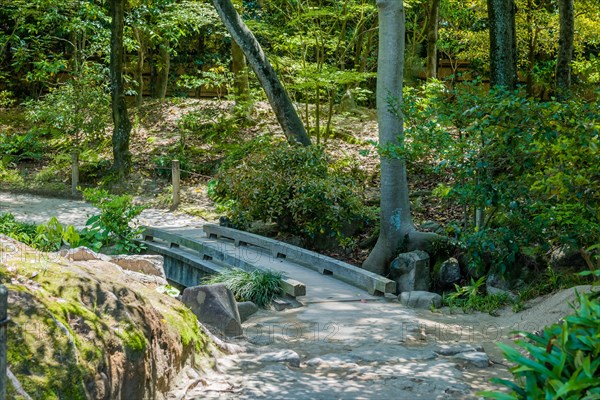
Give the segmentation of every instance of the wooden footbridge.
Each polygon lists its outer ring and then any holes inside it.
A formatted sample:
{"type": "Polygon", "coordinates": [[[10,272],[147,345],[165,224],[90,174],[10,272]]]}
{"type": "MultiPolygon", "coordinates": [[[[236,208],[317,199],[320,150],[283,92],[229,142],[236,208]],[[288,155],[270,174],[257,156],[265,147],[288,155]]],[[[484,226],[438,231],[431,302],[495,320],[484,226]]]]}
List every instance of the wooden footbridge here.
{"type": "Polygon", "coordinates": [[[160,228],[146,227],[140,243],[144,244],[149,252],[162,255],[165,259],[164,267],[168,280],[186,287],[199,285],[204,277],[235,267],[248,271],[257,270],[271,270],[281,272],[284,277],[284,290],[287,295],[296,298],[304,303],[327,301],[345,301],[358,300],[389,293],[395,293],[397,285],[394,281],[352,265],[296,246],[250,233],[216,225],[205,225],[201,228],[160,228]]]}

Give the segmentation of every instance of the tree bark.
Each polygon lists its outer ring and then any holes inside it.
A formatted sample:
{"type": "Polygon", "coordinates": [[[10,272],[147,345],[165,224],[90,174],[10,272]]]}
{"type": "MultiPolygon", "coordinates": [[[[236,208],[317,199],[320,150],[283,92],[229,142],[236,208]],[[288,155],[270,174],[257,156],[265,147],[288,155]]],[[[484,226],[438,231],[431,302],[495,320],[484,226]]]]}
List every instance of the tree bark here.
{"type": "MultiPolygon", "coordinates": [[[[402,0],[376,0],[379,13],[379,43],[376,97],[379,129],[379,143],[381,147],[401,146],[404,140],[403,123],[402,117],[390,110],[390,99],[400,102],[402,100],[405,36],[405,15],[402,0]]],[[[375,246],[363,264],[363,268],[375,273],[384,274],[393,257],[404,244],[407,250],[424,247],[423,239],[428,240],[429,235],[417,231],[413,223],[410,208],[405,159],[393,158],[382,155],[380,159],[381,182],[380,225],[380,233],[375,246]]]]}
{"type": "Polygon", "coordinates": [[[232,52],[232,71],[234,75],[234,86],[236,101],[244,101],[248,100],[249,90],[249,84],[246,60],[243,52],[236,42],[232,40],[231,54],[232,52]]]}
{"type": "Polygon", "coordinates": [[[131,159],[131,155],[129,149],[129,141],[131,126],[125,101],[123,77],[123,55],[124,51],[123,46],[124,10],[124,0],[111,0],[111,42],[110,65],[112,112],[114,126],[112,138],[113,155],[114,159],[113,169],[117,175],[122,176],[126,175],[129,171],[131,159]]]}
{"type": "Polygon", "coordinates": [[[166,97],[167,89],[170,70],[170,54],[169,49],[167,45],[159,45],[159,52],[160,62],[158,66],[157,89],[157,97],[163,101],[166,97]]]}
{"type": "Polygon", "coordinates": [[[558,0],[559,14],[559,22],[560,26],[559,35],[559,45],[556,68],[555,85],[556,94],[559,99],[565,98],[571,86],[571,64],[574,48],[574,4],[573,0],[558,0]]]}
{"type": "Polygon", "coordinates": [[[517,62],[516,39],[516,32],[515,19],[516,7],[513,0],[487,0],[488,10],[490,41],[490,82],[491,86],[502,86],[508,89],[515,89],[517,82],[517,62]]]}
{"type": "Polygon", "coordinates": [[[427,27],[427,52],[426,75],[428,79],[437,77],[437,51],[438,29],[439,16],[440,0],[431,0],[431,4],[430,6],[427,27]]]}
{"type": "Polygon", "coordinates": [[[242,50],[265,92],[271,106],[286,137],[288,142],[301,144],[306,146],[311,144],[308,134],[291,101],[257,40],[241,19],[230,0],[212,0],[221,20],[232,37],[242,50]]]}

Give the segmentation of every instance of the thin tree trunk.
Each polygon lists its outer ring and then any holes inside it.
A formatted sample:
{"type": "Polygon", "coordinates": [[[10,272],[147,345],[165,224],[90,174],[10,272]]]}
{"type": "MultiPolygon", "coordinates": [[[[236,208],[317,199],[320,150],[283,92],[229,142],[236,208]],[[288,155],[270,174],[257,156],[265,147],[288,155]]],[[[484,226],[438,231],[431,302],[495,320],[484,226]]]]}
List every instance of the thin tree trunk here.
{"type": "Polygon", "coordinates": [[[427,29],[427,53],[426,74],[427,78],[437,78],[437,50],[438,28],[440,0],[431,0],[431,5],[430,5],[427,29]]]}
{"type": "Polygon", "coordinates": [[[145,61],[145,45],[143,42],[143,38],[142,34],[138,28],[133,28],[134,35],[138,43],[138,57],[136,65],[135,76],[137,83],[136,106],[139,107],[143,104],[143,94],[144,88],[143,73],[145,61]]]}
{"type": "Polygon", "coordinates": [[[513,0],[487,0],[488,9],[490,40],[490,80],[491,86],[502,86],[508,89],[515,88],[517,81],[517,67],[516,36],[515,17],[516,7],[513,0]]]}
{"type": "Polygon", "coordinates": [[[160,45],[159,50],[160,63],[158,68],[157,89],[157,97],[162,100],[166,99],[170,69],[170,54],[169,49],[167,45],[160,45]]]}
{"type": "Polygon", "coordinates": [[[556,69],[555,86],[558,99],[564,99],[569,91],[571,84],[571,63],[573,55],[574,45],[574,4],[573,0],[558,0],[560,28],[559,37],[559,45],[556,69]]]}
{"type": "Polygon", "coordinates": [[[270,104],[289,143],[298,143],[306,146],[311,144],[309,136],[290,99],[257,40],[241,19],[230,0],[213,0],[214,5],[222,21],[230,34],[243,51],[266,94],[270,104]]]}
{"type": "Polygon", "coordinates": [[[129,141],[131,126],[125,100],[123,78],[123,55],[124,51],[123,46],[124,10],[124,0],[111,0],[111,15],[112,19],[111,28],[111,42],[110,65],[112,112],[114,126],[112,138],[113,155],[114,159],[113,169],[117,175],[122,176],[126,175],[129,171],[131,159],[131,155],[129,149],[129,141]]]}
{"type": "Polygon", "coordinates": [[[231,47],[232,59],[232,71],[234,75],[234,87],[236,98],[236,103],[241,102],[246,102],[249,97],[249,84],[246,60],[243,52],[236,42],[232,41],[231,47]]]}

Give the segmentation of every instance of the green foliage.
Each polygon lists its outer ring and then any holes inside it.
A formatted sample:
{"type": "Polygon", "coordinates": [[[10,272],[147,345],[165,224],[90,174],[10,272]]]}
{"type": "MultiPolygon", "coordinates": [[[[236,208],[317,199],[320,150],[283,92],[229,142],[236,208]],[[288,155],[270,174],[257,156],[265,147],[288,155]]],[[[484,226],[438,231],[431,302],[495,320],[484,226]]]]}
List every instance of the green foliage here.
{"type": "Polygon", "coordinates": [[[41,100],[26,102],[27,116],[30,121],[48,128],[56,130],[69,136],[76,146],[81,146],[82,139],[97,140],[103,133],[108,124],[110,116],[110,108],[109,93],[106,83],[110,80],[102,71],[102,67],[98,64],[88,63],[82,72],[58,87],[50,89],[49,93],[41,100]]]}
{"type": "Polygon", "coordinates": [[[136,225],[133,221],[146,207],[139,205],[134,205],[132,196],[126,195],[119,196],[109,194],[107,190],[89,188],[82,191],[85,199],[95,206],[100,209],[100,214],[90,217],[86,223],[86,227],[82,230],[81,235],[82,242],[87,246],[95,250],[97,250],[104,246],[115,244],[115,252],[135,253],[143,250],[134,240],[138,234],[142,233],[142,228],[136,225]]]}
{"type": "Polygon", "coordinates": [[[223,203],[231,200],[231,216],[234,224],[243,227],[256,220],[268,222],[276,222],[280,231],[303,235],[313,241],[327,237],[335,239],[342,245],[349,245],[347,234],[352,227],[356,228],[373,217],[369,211],[363,204],[358,194],[358,184],[345,173],[331,168],[329,158],[320,147],[294,147],[280,143],[258,149],[247,156],[244,162],[236,166],[232,165],[218,174],[217,182],[212,191],[213,198],[223,203]]]}
{"type": "Polygon", "coordinates": [[[460,308],[465,312],[481,311],[482,312],[492,313],[511,302],[508,295],[495,295],[485,294],[486,275],[475,281],[472,277],[469,285],[461,286],[455,283],[455,291],[443,297],[445,304],[452,308],[460,308]]]}
{"type": "Polygon", "coordinates": [[[597,116],[598,101],[541,102],[528,98],[521,92],[484,91],[475,84],[459,85],[452,91],[435,81],[419,90],[407,90],[402,110],[392,104],[397,113],[404,113],[406,128],[406,145],[401,148],[383,149],[393,156],[406,158],[410,165],[436,160],[432,173],[452,174],[453,184],[439,187],[436,194],[464,208],[463,220],[452,227],[456,243],[468,257],[470,266],[485,274],[490,268],[502,274],[508,273],[524,253],[523,249],[532,246],[548,249],[550,245],[566,244],[584,249],[600,241],[600,192],[594,189],[600,179],[600,167],[596,161],[600,156],[600,127],[597,116]]]}
{"type": "Polygon", "coordinates": [[[0,233],[13,238],[41,251],[58,251],[64,243],[71,247],[75,247],[79,245],[80,239],[79,234],[74,227],[70,225],[63,227],[55,217],[51,218],[48,223],[39,225],[30,224],[17,221],[12,213],[0,214],[0,233]]]}
{"type": "Polygon", "coordinates": [[[574,314],[565,318],[563,322],[546,327],[540,336],[527,332],[520,333],[526,340],[517,340],[517,345],[528,354],[525,354],[509,345],[501,344],[497,345],[503,350],[505,357],[515,365],[510,369],[515,379],[514,382],[496,378],[492,379],[493,382],[506,386],[511,393],[489,392],[482,393],[486,398],[524,400],[563,399],[597,399],[600,395],[600,305],[597,292],[593,294],[579,294],[579,305],[574,314]]]}
{"type": "Polygon", "coordinates": [[[275,296],[282,294],[282,277],[281,273],[269,270],[265,271],[259,270],[255,270],[251,272],[247,272],[237,268],[235,268],[211,277],[205,281],[205,284],[213,284],[222,283],[232,291],[237,301],[251,301],[258,306],[263,308],[267,307],[275,296]]]}
{"type": "Polygon", "coordinates": [[[12,162],[27,161],[37,160],[41,159],[44,153],[44,145],[40,140],[38,131],[33,130],[25,134],[10,134],[0,133],[0,163],[6,165],[12,162]]]}

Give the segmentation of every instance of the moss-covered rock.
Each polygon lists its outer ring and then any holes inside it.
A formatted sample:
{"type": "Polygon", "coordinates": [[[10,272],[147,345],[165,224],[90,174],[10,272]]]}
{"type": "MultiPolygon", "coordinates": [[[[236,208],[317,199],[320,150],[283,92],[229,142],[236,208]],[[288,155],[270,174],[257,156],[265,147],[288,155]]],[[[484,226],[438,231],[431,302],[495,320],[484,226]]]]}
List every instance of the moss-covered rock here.
{"type": "MultiPolygon", "coordinates": [[[[9,288],[9,313],[12,321],[8,328],[8,366],[32,399],[163,399],[178,373],[185,365],[206,354],[208,339],[199,331],[196,317],[178,301],[157,291],[153,285],[143,284],[114,264],[102,261],[71,262],[57,255],[38,252],[9,238],[0,236],[0,280],[9,288]]],[[[9,386],[9,398],[20,399],[19,395],[9,386]]]]}

